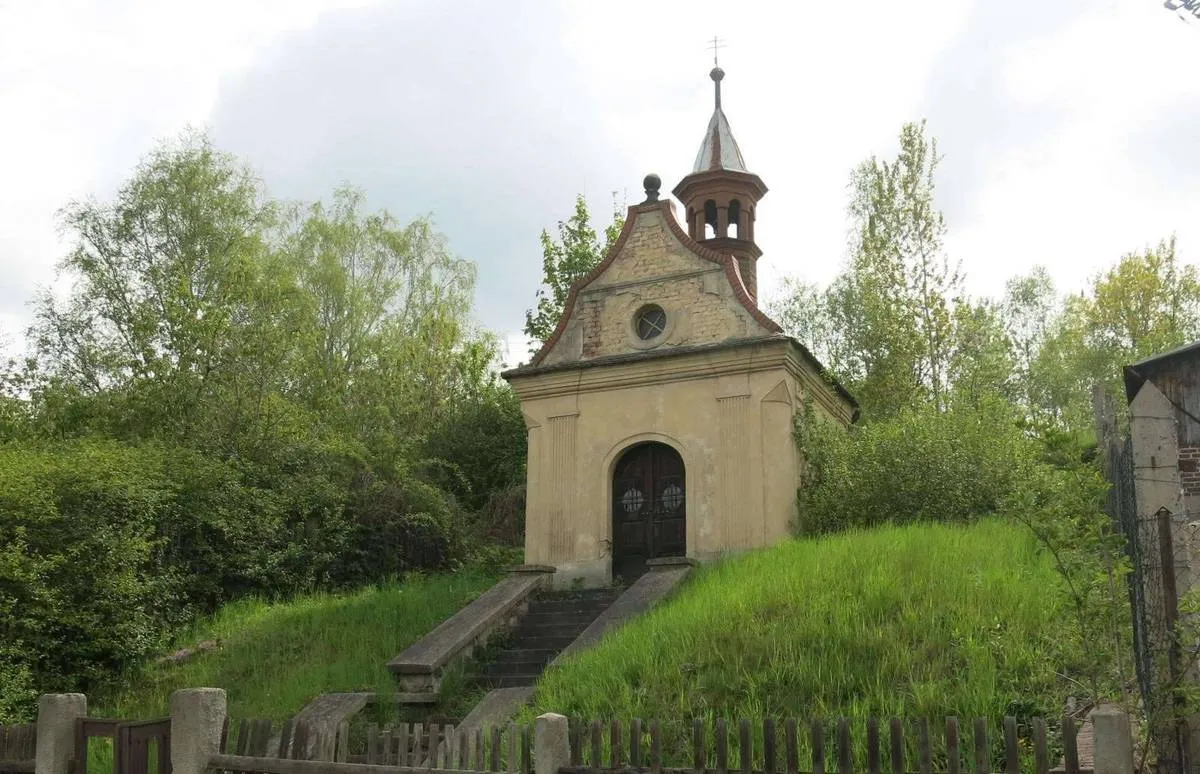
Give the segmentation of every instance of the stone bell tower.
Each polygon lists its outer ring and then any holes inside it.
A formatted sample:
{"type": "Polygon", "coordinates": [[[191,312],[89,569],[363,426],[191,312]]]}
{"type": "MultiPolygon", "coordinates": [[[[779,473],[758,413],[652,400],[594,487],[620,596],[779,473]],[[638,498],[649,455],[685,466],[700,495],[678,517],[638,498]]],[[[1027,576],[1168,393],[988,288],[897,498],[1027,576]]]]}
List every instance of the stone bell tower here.
{"type": "Polygon", "coordinates": [[[768,190],[760,177],[748,171],[721,105],[721,82],[725,74],[721,67],[714,67],[710,74],[715,86],[715,107],[691,174],[683,178],[672,192],[685,206],[689,236],[702,245],[720,253],[735,256],[744,285],[751,297],[757,300],[757,282],[756,261],[763,253],[754,240],[754,225],[757,205],[768,190]]]}

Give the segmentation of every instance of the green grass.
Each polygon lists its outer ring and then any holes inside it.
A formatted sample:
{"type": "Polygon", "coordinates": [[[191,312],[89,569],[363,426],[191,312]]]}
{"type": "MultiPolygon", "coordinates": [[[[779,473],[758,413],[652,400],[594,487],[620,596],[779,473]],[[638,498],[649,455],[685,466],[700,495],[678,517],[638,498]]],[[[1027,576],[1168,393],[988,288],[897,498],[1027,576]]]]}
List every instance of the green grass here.
{"type": "Polygon", "coordinates": [[[498,575],[476,571],[451,575],[412,576],[404,581],[341,594],[315,594],[276,604],[247,599],[223,607],[216,615],[200,622],[178,639],[181,647],[206,640],[220,640],[221,648],[200,654],[179,665],[153,664],[128,677],[117,689],[95,698],[90,715],[141,720],[166,715],[171,692],[184,687],[218,687],[227,690],[230,717],[283,719],[294,714],[319,693],[344,691],[395,692],[395,684],[385,667],[385,663],[496,582],[498,575]]]}
{"type": "Polygon", "coordinates": [[[1001,521],[989,520],[969,526],[910,525],[792,542],[702,568],[669,603],[632,622],[544,677],[538,687],[534,705],[523,718],[549,711],[585,718],[661,718],[665,735],[687,739],[692,718],[921,716],[936,719],[946,716],[999,718],[1005,714],[1059,716],[1069,686],[1056,672],[1069,623],[1057,575],[1026,532],[1001,521]]]}

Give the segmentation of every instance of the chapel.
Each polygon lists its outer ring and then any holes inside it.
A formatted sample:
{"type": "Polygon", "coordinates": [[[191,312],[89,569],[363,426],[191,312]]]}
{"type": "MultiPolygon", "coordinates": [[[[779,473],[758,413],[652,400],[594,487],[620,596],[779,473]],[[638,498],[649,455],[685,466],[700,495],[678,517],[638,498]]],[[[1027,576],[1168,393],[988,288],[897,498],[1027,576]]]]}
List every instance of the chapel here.
{"type": "Polygon", "coordinates": [[[645,202],[629,207],[622,232],[600,264],[572,287],[555,331],[527,364],[502,374],[518,395],[528,430],[525,562],[553,566],[556,587],[605,585],[615,577],[631,580],[651,565],[688,559],[701,560],[769,545],[786,537],[794,519],[803,463],[793,435],[795,415],[806,401],[824,418],[847,426],[857,418],[857,404],[805,347],[788,335],[758,307],[756,218],[767,187],[759,176],[749,171],[721,106],[722,68],[713,67],[715,106],[692,169],[672,190],[681,207],[661,195],[658,175],[645,177],[645,202]]]}

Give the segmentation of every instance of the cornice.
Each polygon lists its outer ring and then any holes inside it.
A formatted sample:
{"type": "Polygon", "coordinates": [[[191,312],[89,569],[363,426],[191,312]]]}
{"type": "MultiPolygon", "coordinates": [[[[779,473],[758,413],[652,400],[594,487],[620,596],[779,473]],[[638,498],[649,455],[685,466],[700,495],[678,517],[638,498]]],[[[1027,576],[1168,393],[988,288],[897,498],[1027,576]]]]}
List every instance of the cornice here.
{"type": "Polygon", "coordinates": [[[756,322],[771,333],[782,333],[782,328],[762,311],[748,293],[739,271],[736,259],[731,255],[717,252],[698,243],[685,232],[675,218],[671,201],[666,200],[645,203],[628,208],[623,229],[603,260],[589,273],[572,285],[564,304],[563,312],[554,331],[530,361],[532,366],[539,365],[566,331],[578,297],[585,287],[604,273],[619,255],[633,230],[638,215],[660,211],[669,230],[682,245],[696,256],[722,267],[738,301],[756,322]]]}
{"type": "Polygon", "coordinates": [[[832,415],[850,424],[857,414],[857,404],[839,385],[829,383],[815,368],[808,353],[794,340],[784,336],[770,336],[690,349],[676,353],[658,352],[652,357],[632,355],[626,358],[614,357],[602,362],[563,363],[548,367],[519,369],[503,374],[522,401],[559,397],[563,395],[592,393],[783,369],[799,381],[807,394],[812,396],[832,415]]]}

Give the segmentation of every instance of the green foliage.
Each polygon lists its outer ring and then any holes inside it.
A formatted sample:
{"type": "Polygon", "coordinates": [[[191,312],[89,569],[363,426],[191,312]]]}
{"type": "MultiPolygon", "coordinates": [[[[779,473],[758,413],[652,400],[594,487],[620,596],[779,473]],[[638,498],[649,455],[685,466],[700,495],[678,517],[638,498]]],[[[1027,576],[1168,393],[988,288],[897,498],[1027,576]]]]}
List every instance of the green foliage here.
{"type": "Polygon", "coordinates": [[[1063,633],[1073,644],[1074,659],[1063,667],[1081,684],[1083,694],[1090,699],[1118,700],[1133,683],[1129,628],[1130,615],[1125,579],[1130,567],[1123,545],[1124,539],[1101,508],[1108,485],[1095,468],[1077,461],[1058,460],[1058,464],[1030,465],[1024,481],[1011,489],[1003,508],[1009,519],[1026,527],[1045,549],[1061,579],[1073,625],[1063,633]]]}
{"type": "Polygon", "coordinates": [[[161,649],[172,632],[198,612],[214,609],[219,603],[250,595],[274,598],[317,587],[353,586],[423,568],[446,568],[459,565],[465,556],[463,527],[449,497],[435,487],[417,479],[359,481],[347,495],[345,482],[317,477],[310,471],[280,488],[253,487],[234,467],[188,449],[88,440],[46,446],[13,444],[0,447],[0,625],[6,633],[0,656],[0,675],[8,685],[6,714],[18,716],[28,710],[32,685],[39,690],[89,690],[161,649]]]}
{"type": "Polygon", "coordinates": [[[154,449],[131,449],[107,442],[86,442],[50,451],[11,445],[0,447],[0,627],[5,633],[1,675],[16,682],[19,696],[21,681],[30,679],[39,690],[75,690],[88,687],[112,672],[130,665],[161,646],[165,628],[180,622],[181,576],[156,572],[164,540],[157,534],[155,517],[164,499],[160,452],[154,449]]]}
{"type": "Polygon", "coordinates": [[[570,218],[558,223],[558,239],[554,239],[548,231],[543,230],[540,237],[543,253],[543,285],[536,293],[537,302],[536,309],[527,311],[524,332],[530,337],[532,350],[536,351],[551,335],[564,311],[565,303],[572,285],[599,264],[620,233],[624,222],[623,215],[614,203],[613,221],[605,228],[603,245],[599,240],[593,227],[585,198],[581,194],[576,197],[575,209],[570,218]]]}
{"type": "Polygon", "coordinates": [[[307,591],[355,586],[417,570],[455,569],[480,551],[470,513],[523,478],[524,427],[511,395],[494,384],[495,339],[473,323],[474,264],[455,256],[427,217],[403,225],[386,212],[367,212],[361,193],[343,188],[322,204],[286,204],[273,200],[245,163],[214,148],[205,135],[190,133],[151,152],[110,202],[75,201],[61,212],[63,230],[75,245],[60,265],[70,292],[40,297],[29,343],[34,362],[0,364],[0,509],[0,720],[25,713],[35,692],[92,687],[159,648],[169,633],[198,614],[247,595],[276,598],[307,591]],[[464,430],[477,421],[489,443],[468,448],[464,430]]]}
{"type": "Polygon", "coordinates": [[[843,271],[826,290],[795,283],[785,284],[785,295],[772,305],[781,321],[828,365],[833,373],[859,398],[866,420],[889,417],[917,403],[928,401],[941,408],[947,402],[954,346],[955,306],[963,278],[943,249],[945,223],[933,200],[935,173],[939,159],[935,140],[925,138],[923,123],[905,125],[900,132],[898,156],[890,162],[872,157],[857,167],[851,177],[849,256],[843,271]]]}
{"type": "Polygon", "coordinates": [[[414,575],[345,593],[316,593],[276,602],[250,597],[225,606],[216,614],[197,621],[174,637],[174,647],[193,647],[208,640],[220,646],[179,663],[157,660],[126,672],[114,686],[93,696],[92,705],[106,717],[157,717],[166,713],[172,691],[185,687],[220,686],[227,690],[231,717],[285,719],[320,693],[359,690],[391,694],[395,689],[394,678],[386,671],[385,663],[493,584],[499,576],[488,572],[470,571],[450,575],[428,576],[414,575]]]}
{"type": "Polygon", "coordinates": [[[1038,408],[1056,420],[1060,427],[1078,427],[1091,421],[1090,387],[1099,383],[1124,406],[1120,377],[1122,366],[1193,341],[1200,336],[1200,275],[1195,267],[1179,262],[1173,237],[1152,248],[1122,256],[1114,267],[1097,275],[1085,293],[1068,298],[1054,319],[1034,362],[1031,376],[1047,404],[1038,408]]]}
{"type": "Polygon", "coordinates": [[[485,507],[491,496],[523,482],[527,448],[527,432],[518,397],[505,385],[496,385],[474,398],[457,403],[430,432],[423,447],[425,457],[438,460],[444,466],[430,471],[430,477],[454,495],[473,513],[485,507]]]}
{"type": "Polygon", "coordinates": [[[850,717],[878,716],[988,718],[998,722],[1002,715],[1057,715],[1071,689],[1074,641],[1062,636],[1071,623],[1063,614],[1069,604],[1057,574],[1028,532],[993,519],[966,526],[930,525],[895,527],[796,541],[701,568],[674,599],[631,622],[543,677],[526,719],[548,710],[584,718],[661,718],[671,765],[689,766],[691,718],[850,717]]]}
{"type": "Polygon", "coordinates": [[[1000,400],[986,399],[977,405],[938,411],[928,406],[905,410],[891,420],[876,422],[847,431],[814,415],[811,409],[797,418],[797,437],[806,459],[806,480],[798,495],[799,533],[814,534],[893,523],[902,524],[923,521],[964,522],[1000,512],[1007,497],[1021,481],[1034,451],[1018,429],[1011,406],[1000,400]]]}

